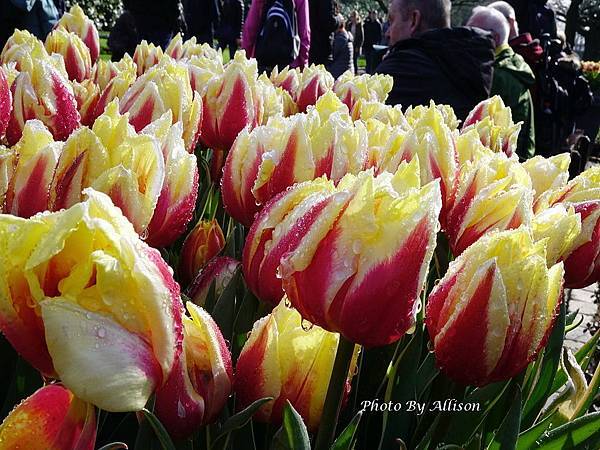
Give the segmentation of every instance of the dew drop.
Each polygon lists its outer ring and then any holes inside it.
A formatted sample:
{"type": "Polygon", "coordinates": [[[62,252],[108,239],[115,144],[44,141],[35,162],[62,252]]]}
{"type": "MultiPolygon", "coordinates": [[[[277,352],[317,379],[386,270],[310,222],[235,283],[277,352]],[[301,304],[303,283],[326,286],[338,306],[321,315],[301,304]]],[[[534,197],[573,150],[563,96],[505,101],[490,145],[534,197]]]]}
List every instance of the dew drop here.
{"type": "Polygon", "coordinates": [[[102,339],[103,338],[106,336],[106,329],[103,327],[99,327],[97,331],[97,336],[102,339]]]}
{"type": "Polygon", "coordinates": [[[312,330],[314,324],[305,319],[302,319],[301,322],[301,326],[303,330],[307,332],[312,330]]]}

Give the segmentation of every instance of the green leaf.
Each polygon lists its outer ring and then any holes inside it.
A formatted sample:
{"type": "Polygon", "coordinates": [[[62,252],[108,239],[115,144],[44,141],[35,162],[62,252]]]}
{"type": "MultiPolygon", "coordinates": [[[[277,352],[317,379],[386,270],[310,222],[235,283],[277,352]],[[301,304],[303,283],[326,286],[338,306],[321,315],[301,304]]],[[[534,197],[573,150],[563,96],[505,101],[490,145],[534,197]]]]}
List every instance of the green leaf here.
{"type": "MultiPolygon", "coordinates": [[[[598,344],[600,337],[600,329],[575,353],[575,358],[584,372],[586,370],[598,344]]],[[[563,369],[560,367],[556,375],[550,392],[555,392],[567,382],[567,377],[563,369]]]]}
{"type": "Polygon", "coordinates": [[[281,428],[276,434],[273,440],[273,444],[270,450],[311,450],[309,435],[305,425],[301,417],[288,400],[283,411],[283,424],[281,428]]]}
{"type": "Polygon", "coordinates": [[[556,428],[544,434],[538,439],[536,445],[532,448],[537,448],[545,450],[578,449],[584,450],[587,449],[593,450],[597,449],[600,442],[600,412],[596,412],[579,418],[566,424],[556,428]]]}
{"type": "Polygon", "coordinates": [[[541,362],[539,365],[537,373],[533,375],[537,381],[535,383],[526,398],[525,405],[522,412],[522,429],[530,427],[534,422],[540,411],[543,407],[547,399],[552,392],[552,388],[559,364],[564,337],[566,308],[565,301],[561,302],[560,311],[555,323],[547,345],[543,353],[541,362]]]}
{"type": "Polygon", "coordinates": [[[552,424],[553,416],[549,416],[544,419],[536,424],[536,425],[521,433],[519,435],[517,443],[516,450],[529,450],[533,447],[535,443],[539,438],[552,424]]]}
{"type": "Polygon", "coordinates": [[[125,443],[119,442],[115,442],[103,446],[98,449],[99,450],[113,450],[124,449],[128,449],[128,447],[125,443]]]}
{"type": "Polygon", "coordinates": [[[168,433],[162,424],[156,416],[152,412],[145,408],[141,410],[148,422],[152,428],[161,445],[163,450],[176,450],[175,446],[170,437],[168,433]]]}
{"type": "Polygon", "coordinates": [[[565,332],[565,334],[579,327],[583,321],[584,320],[584,316],[583,315],[579,315],[577,316],[578,311],[576,311],[569,314],[566,319],[565,332]],[[571,320],[570,321],[570,316],[571,316],[574,315],[576,316],[571,320]]]}
{"type": "Polygon", "coordinates": [[[342,431],[332,445],[331,450],[350,450],[354,442],[354,437],[362,416],[363,411],[359,411],[353,418],[346,428],[342,431]]]}
{"type": "Polygon", "coordinates": [[[515,387],[516,393],[513,399],[513,402],[505,418],[492,441],[488,447],[488,450],[511,450],[515,448],[519,433],[520,426],[522,399],[521,389],[517,386],[515,387]]]}
{"type": "Polygon", "coordinates": [[[261,406],[274,399],[271,397],[267,397],[255,401],[246,408],[230,417],[218,430],[214,440],[215,444],[220,439],[235,430],[242,428],[250,421],[252,417],[258,410],[261,406]]]}
{"type": "Polygon", "coordinates": [[[596,368],[595,372],[585,392],[582,397],[579,401],[576,408],[573,418],[580,417],[586,413],[590,408],[600,392],[600,363],[596,368]]]}

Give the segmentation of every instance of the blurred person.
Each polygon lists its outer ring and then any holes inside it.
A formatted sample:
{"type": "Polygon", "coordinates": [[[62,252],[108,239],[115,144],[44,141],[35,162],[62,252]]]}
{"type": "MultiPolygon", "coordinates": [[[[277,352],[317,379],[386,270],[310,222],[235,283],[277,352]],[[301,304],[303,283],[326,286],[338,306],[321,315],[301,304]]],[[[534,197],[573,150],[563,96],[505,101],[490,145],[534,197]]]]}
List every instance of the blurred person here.
{"type": "Polygon", "coordinates": [[[185,20],[183,16],[183,7],[180,0],[129,0],[125,2],[125,7],[131,14],[135,21],[139,40],[145,40],[156,45],[160,46],[165,49],[174,35],[179,32],[185,31],[185,20]]]}
{"type": "Polygon", "coordinates": [[[508,20],[509,26],[509,44],[514,51],[522,56],[532,69],[539,63],[543,53],[543,49],[540,44],[538,39],[533,39],[530,33],[519,33],[519,26],[516,17],[516,13],[513,7],[507,1],[495,1],[487,6],[498,10],[508,20]]]}
{"type": "Polygon", "coordinates": [[[334,0],[309,0],[309,6],[311,33],[309,57],[310,64],[321,64],[328,66],[332,61],[332,37],[337,27],[336,17],[337,13],[334,0]]]}
{"type": "MultiPolygon", "coordinates": [[[[355,73],[358,73],[358,59],[361,53],[361,49],[363,41],[363,24],[358,11],[354,10],[351,15],[350,19],[346,25],[346,30],[352,35],[353,41],[353,62],[355,73]]],[[[335,47],[335,41],[334,44],[335,47]]]]}
{"type": "Polygon", "coordinates": [[[557,27],[555,13],[553,9],[547,5],[547,0],[509,0],[508,2],[514,7],[516,19],[520,26],[521,33],[529,32],[534,39],[541,39],[544,34],[548,34],[551,40],[557,38],[557,27]]]}
{"type": "Polygon", "coordinates": [[[508,43],[510,32],[510,26],[504,15],[495,8],[485,7],[476,7],[466,25],[476,27],[490,32],[494,39],[496,47],[493,82],[490,95],[499,95],[507,106],[511,108],[513,122],[523,122],[518,139],[517,153],[522,161],[534,156],[535,149],[534,109],[530,90],[535,84],[535,77],[531,69],[522,57],[514,52],[508,43]]]}
{"type": "Polygon", "coordinates": [[[221,11],[221,21],[217,29],[217,36],[221,49],[229,48],[230,57],[232,58],[237,50],[241,45],[242,30],[244,19],[244,5],[243,0],[223,0],[221,11]]]}
{"type": "Polygon", "coordinates": [[[137,45],[140,41],[139,35],[137,29],[135,18],[128,8],[128,1],[124,1],[124,10],[120,16],[118,17],[109,34],[107,43],[111,53],[111,59],[114,61],[118,61],[122,59],[126,53],[133,57],[137,45]]]}
{"type": "Polygon", "coordinates": [[[379,20],[378,20],[376,11],[372,10],[363,25],[364,32],[363,51],[366,61],[366,72],[370,74],[374,70],[373,57],[374,50],[373,46],[380,43],[382,36],[382,26],[379,20]]]}
{"type": "Polygon", "coordinates": [[[345,28],[343,16],[339,15],[337,17],[338,28],[334,34],[333,47],[333,60],[328,69],[332,76],[336,79],[341,75],[348,70],[354,72],[353,55],[353,36],[345,28]]]}
{"type": "Polygon", "coordinates": [[[387,101],[391,105],[401,104],[404,108],[410,105],[428,105],[431,99],[438,103],[452,106],[458,118],[463,121],[474,106],[489,96],[491,88],[495,45],[489,34],[477,29],[464,27],[450,28],[450,0],[392,0],[390,4],[388,36],[391,48],[375,72],[391,75],[394,79],[394,84],[387,101]]]}
{"type": "Polygon", "coordinates": [[[0,0],[0,50],[16,29],[20,29],[27,30],[38,38],[43,41],[56,24],[61,17],[61,13],[57,7],[53,0],[0,0]]]}
{"type": "Polygon", "coordinates": [[[186,38],[196,37],[198,43],[207,43],[212,46],[214,43],[214,33],[220,21],[221,17],[220,5],[218,0],[184,0],[183,6],[187,28],[186,38]]]}
{"type": "Polygon", "coordinates": [[[256,57],[260,71],[270,71],[277,65],[280,69],[288,65],[301,68],[308,64],[311,41],[311,25],[309,21],[309,13],[308,0],[252,0],[246,21],[243,28],[242,45],[246,52],[248,57],[256,57]],[[283,16],[287,16],[285,20],[281,20],[283,16]]]}

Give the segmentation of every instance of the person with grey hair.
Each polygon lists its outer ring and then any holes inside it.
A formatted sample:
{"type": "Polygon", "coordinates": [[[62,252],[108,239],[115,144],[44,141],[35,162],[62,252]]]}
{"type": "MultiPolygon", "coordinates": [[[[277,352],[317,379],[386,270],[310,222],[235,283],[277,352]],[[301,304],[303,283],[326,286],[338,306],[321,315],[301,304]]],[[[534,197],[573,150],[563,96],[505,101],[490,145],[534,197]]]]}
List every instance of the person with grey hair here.
{"type": "Polygon", "coordinates": [[[494,73],[491,90],[491,95],[499,95],[507,106],[511,108],[513,120],[522,123],[517,145],[517,153],[522,161],[535,155],[534,109],[530,89],[535,83],[535,77],[530,67],[520,55],[515,53],[508,43],[509,29],[509,24],[504,15],[495,8],[487,7],[475,7],[467,25],[479,28],[491,33],[496,43],[496,54],[494,64],[494,73]]]}
{"type": "Polygon", "coordinates": [[[387,101],[390,105],[400,104],[404,107],[411,105],[428,105],[431,99],[440,104],[447,104],[453,107],[458,118],[464,120],[471,109],[479,102],[489,96],[491,85],[495,46],[488,34],[476,29],[463,27],[450,28],[450,0],[391,0],[389,10],[389,26],[387,34],[391,46],[387,54],[375,72],[391,75],[394,79],[394,84],[387,101]]]}
{"type": "Polygon", "coordinates": [[[519,35],[519,29],[514,8],[506,1],[494,1],[487,6],[500,12],[506,19],[508,23],[509,27],[509,41],[513,39],[519,35]]]}

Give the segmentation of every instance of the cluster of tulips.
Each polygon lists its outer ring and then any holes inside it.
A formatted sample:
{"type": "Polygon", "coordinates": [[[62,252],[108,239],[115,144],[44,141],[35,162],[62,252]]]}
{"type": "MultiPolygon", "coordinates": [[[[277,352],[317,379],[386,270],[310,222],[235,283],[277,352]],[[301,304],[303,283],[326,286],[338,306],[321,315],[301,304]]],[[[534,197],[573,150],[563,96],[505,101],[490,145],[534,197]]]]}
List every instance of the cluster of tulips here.
{"type": "Polygon", "coordinates": [[[479,103],[462,124],[449,106],[433,105],[404,108],[384,104],[392,85],[391,77],[344,74],[336,81],[321,65],[258,74],[256,62],[239,52],[225,65],[220,52],[177,35],[165,50],[144,42],[119,62],[100,61],[98,32],[77,5],[65,15],[43,43],[25,31],[15,31],[0,54],[0,170],[0,331],[22,358],[42,374],[47,384],[17,406],[0,426],[0,449],[93,449],[96,443],[97,409],[109,412],[140,411],[152,403],[152,412],[174,440],[189,440],[204,426],[221,422],[229,401],[236,411],[252,411],[256,422],[289,423],[292,410],[309,433],[318,433],[316,447],[329,449],[340,405],[346,404],[364,352],[427,331],[436,364],[445,377],[463,386],[482,387],[516,377],[541,355],[561,309],[564,288],[581,288],[600,281],[600,168],[591,168],[569,181],[569,154],[520,162],[514,153],[520,128],[498,96],[479,103]],[[236,335],[214,309],[249,309],[253,298],[262,301],[248,326],[236,335]],[[214,191],[225,222],[204,214],[214,191]],[[243,248],[227,251],[236,234],[241,232],[243,248]],[[230,306],[231,290],[242,285],[244,293],[230,306]],[[454,257],[447,268],[440,269],[440,253],[454,257]],[[201,168],[205,158],[211,158],[212,177],[201,168]]]}

